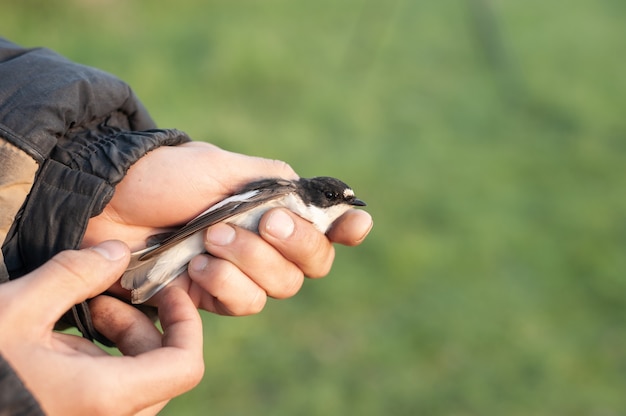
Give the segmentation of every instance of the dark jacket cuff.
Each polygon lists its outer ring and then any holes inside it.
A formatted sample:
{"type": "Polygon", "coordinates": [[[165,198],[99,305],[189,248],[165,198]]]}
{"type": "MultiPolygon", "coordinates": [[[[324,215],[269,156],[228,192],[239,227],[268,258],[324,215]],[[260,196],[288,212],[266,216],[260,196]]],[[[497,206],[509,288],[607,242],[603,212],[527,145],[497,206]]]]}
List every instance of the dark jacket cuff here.
{"type": "Polygon", "coordinates": [[[75,138],[56,149],[51,158],[44,162],[19,218],[13,224],[3,248],[7,269],[12,279],[34,270],[61,250],[79,248],[90,217],[100,214],[113,195],[115,186],[122,180],[130,166],[150,151],[163,145],[177,145],[191,140],[187,135],[177,130],[151,130],[143,132],[121,132],[96,138],[75,138]]]}

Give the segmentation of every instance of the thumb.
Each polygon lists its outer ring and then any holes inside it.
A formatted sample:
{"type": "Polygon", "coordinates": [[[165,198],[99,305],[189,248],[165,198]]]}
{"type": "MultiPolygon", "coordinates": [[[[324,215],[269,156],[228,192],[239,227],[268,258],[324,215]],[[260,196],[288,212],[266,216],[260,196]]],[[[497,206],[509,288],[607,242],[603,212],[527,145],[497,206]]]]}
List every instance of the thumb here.
{"type": "MultiPolygon", "coordinates": [[[[220,175],[220,183],[225,184],[231,183],[239,187],[250,181],[255,180],[275,177],[293,180],[300,178],[287,162],[278,160],[246,155],[222,150],[225,169],[221,169],[213,174],[220,175]]],[[[229,189],[231,192],[237,189],[229,189]]]]}
{"type": "MultiPolygon", "coordinates": [[[[180,184],[179,186],[196,186],[195,190],[207,190],[211,193],[222,192],[228,195],[250,181],[268,178],[298,179],[299,177],[289,164],[284,161],[242,154],[225,150],[214,145],[203,142],[189,142],[176,147],[178,152],[190,152],[185,158],[187,162],[184,168],[191,169],[189,177],[193,178],[197,183],[192,182],[180,184]],[[193,174],[200,166],[220,166],[219,170],[212,170],[210,174],[202,175],[193,174]]],[[[182,168],[177,166],[178,172],[182,168]]]]}
{"type": "Polygon", "coordinates": [[[116,281],[128,265],[130,255],[128,247],[120,241],[107,241],[94,247],[77,251],[73,250],[63,251],[34,271],[16,281],[22,284],[18,297],[20,305],[23,305],[23,315],[27,322],[40,323],[44,322],[52,325],[69,309],[74,305],[95,296],[104,291],[116,281]]]}

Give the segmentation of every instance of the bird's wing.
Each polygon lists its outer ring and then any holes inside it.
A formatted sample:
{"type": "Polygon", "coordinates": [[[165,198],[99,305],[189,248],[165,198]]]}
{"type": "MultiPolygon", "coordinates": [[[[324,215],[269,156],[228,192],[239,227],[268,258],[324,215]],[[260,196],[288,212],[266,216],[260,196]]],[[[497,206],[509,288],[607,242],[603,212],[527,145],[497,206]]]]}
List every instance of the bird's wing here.
{"type": "Polygon", "coordinates": [[[140,261],[145,261],[156,256],[187,238],[193,234],[212,225],[248,211],[260,205],[287,195],[295,190],[295,184],[291,181],[276,179],[269,179],[252,183],[246,187],[239,193],[225,199],[211,207],[172,234],[155,246],[152,250],[146,249],[139,258],[140,261]]]}

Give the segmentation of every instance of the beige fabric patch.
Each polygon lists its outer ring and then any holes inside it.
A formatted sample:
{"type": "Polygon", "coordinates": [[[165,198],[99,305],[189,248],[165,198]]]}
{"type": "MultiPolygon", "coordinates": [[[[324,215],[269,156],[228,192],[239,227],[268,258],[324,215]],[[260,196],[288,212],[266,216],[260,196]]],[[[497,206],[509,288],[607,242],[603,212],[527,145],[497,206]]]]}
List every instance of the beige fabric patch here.
{"type": "Polygon", "coordinates": [[[35,160],[17,147],[0,137],[0,242],[4,241],[18,211],[23,204],[33,185],[38,166],[35,160]]]}

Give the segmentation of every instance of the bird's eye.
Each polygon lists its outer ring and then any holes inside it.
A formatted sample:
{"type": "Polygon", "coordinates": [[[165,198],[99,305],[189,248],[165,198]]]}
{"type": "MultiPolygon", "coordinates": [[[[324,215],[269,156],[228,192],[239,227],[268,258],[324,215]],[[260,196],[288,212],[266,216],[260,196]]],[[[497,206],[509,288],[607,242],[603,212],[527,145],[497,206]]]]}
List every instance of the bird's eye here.
{"type": "Polygon", "coordinates": [[[332,200],[337,198],[338,194],[334,192],[329,191],[325,192],[326,199],[332,200]]]}

